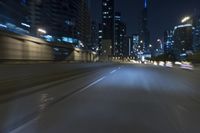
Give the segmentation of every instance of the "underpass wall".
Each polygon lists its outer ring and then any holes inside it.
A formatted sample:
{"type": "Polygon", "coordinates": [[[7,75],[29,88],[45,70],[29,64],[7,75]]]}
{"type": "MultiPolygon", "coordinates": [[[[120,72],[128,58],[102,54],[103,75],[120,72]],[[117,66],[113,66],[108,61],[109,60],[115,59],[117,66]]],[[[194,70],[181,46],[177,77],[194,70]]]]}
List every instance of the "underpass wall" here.
{"type": "Polygon", "coordinates": [[[41,44],[27,40],[22,39],[14,38],[7,36],[0,36],[0,59],[3,60],[51,60],[53,59],[52,48],[44,44],[41,44]]]}
{"type": "Polygon", "coordinates": [[[98,55],[94,53],[88,51],[75,48],[71,47],[64,46],[59,46],[57,50],[59,50],[55,55],[55,45],[50,44],[40,39],[28,36],[13,35],[9,33],[1,33],[0,31],[0,62],[5,61],[3,62],[10,61],[67,61],[86,62],[90,62],[97,61],[93,57],[98,55]],[[66,49],[67,52],[68,50],[68,54],[66,54],[66,52],[61,51],[61,49],[66,49]],[[60,58],[56,56],[64,56],[60,58]]]}

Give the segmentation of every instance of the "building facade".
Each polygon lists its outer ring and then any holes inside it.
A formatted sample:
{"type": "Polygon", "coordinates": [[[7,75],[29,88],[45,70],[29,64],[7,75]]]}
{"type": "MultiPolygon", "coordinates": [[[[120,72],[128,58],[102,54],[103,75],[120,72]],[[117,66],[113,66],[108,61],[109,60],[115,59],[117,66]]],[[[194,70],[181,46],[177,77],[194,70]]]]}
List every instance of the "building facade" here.
{"type": "Polygon", "coordinates": [[[29,34],[30,32],[30,22],[28,10],[28,1],[22,0],[1,0],[0,3],[0,28],[3,29],[13,32],[21,34],[29,34]]]}
{"type": "Polygon", "coordinates": [[[106,57],[112,57],[114,54],[114,10],[115,12],[114,0],[102,0],[102,29],[103,33],[102,40],[102,55],[106,57]]]}
{"type": "Polygon", "coordinates": [[[188,19],[184,21],[183,22],[184,25],[189,24],[193,26],[193,28],[192,26],[193,30],[192,34],[193,38],[192,37],[193,41],[193,45],[192,43],[193,49],[194,54],[196,52],[200,52],[200,15],[196,13],[194,13],[194,15],[190,17],[189,16],[187,17],[188,19]]]}
{"type": "Polygon", "coordinates": [[[118,56],[116,57],[123,56],[124,54],[124,48],[123,50],[125,43],[124,45],[126,34],[126,27],[125,22],[124,24],[121,20],[121,13],[119,12],[115,12],[115,28],[114,26],[115,37],[113,51],[114,49],[113,54],[113,56],[118,56]]]}
{"type": "Polygon", "coordinates": [[[144,7],[142,11],[142,16],[139,34],[141,46],[141,50],[145,53],[145,52],[149,52],[150,50],[149,51],[150,39],[150,32],[148,28],[148,9],[147,4],[148,6],[148,1],[146,0],[144,0],[144,7]]]}
{"type": "Polygon", "coordinates": [[[164,33],[164,43],[163,41],[164,49],[164,53],[166,54],[170,54],[172,52],[173,48],[173,30],[166,30],[164,33]]]}
{"type": "Polygon", "coordinates": [[[123,50],[123,57],[132,57],[132,53],[133,55],[132,50],[132,37],[127,35],[125,35],[124,43],[123,50]]]}
{"type": "Polygon", "coordinates": [[[133,48],[134,55],[136,55],[136,57],[141,50],[142,50],[141,47],[139,39],[139,35],[137,34],[133,34],[132,38],[133,36],[132,40],[133,48]]]}
{"type": "Polygon", "coordinates": [[[98,47],[99,45],[98,51],[100,52],[98,52],[101,57],[103,54],[102,42],[103,34],[103,27],[101,23],[99,23],[98,28],[98,47]]]}
{"type": "Polygon", "coordinates": [[[194,26],[193,31],[193,48],[194,52],[200,52],[200,15],[195,15],[193,18],[193,28],[194,26]]]}
{"type": "Polygon", "coordinates": [[[192,34],[193,30],[193,26],[190,24],[186,24],[184,25],[179,25],[174,28],[174,43],[173,50],[175,55],[177,59],[182,59],[186,58],[187,54],[188,53],[193,50],[192,46],[193,42],[193,38],[192,34]]]}
{"type": "Polygon", "coordinates": [[[69,43],[80,43],[85,45],[86,46],[90,43],[91,35],[91,27],[89,11],[88,9],[86,0],[62,0],[58,1],[52,0],[30,0],[29,4],[30,8],[31,24],[32,28],[31,32],[35,35],[38,36],[38,29],[42,29],[46,30],[47,34],[56,38],[59,38],[59,40],[68,42],[69,43]]]}
{"type": "Polygon", "coordinates": [[[95,21],[92,21],[91,28],[91,45],[89,46],[91,50],[96,50],[98,46],[99,41],[98,36],[99,38],[98,33],[99,32],[98,28],[99,30],[98,25],[95,21]]]}

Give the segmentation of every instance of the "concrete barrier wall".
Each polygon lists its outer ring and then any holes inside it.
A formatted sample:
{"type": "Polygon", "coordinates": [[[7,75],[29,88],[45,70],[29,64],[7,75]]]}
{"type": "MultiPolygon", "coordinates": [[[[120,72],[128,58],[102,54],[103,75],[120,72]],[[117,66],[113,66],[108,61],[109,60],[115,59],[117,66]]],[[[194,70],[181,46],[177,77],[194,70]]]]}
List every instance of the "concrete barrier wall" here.
{"type": "Polygon", "coordinates": [[[52,48],[46,45],[40,44],[33,42],[25,40],[22,40],[6,36],[1,36],[0,39],[0,59],[9,60],[45,60],[51,60],[53,59],[52,48]]]}
{"type": "MultiPolygon", "coordinates": [[[[31,37],[23,37],[15,35],[5,34],[0,33],[0,60],[3,61],[10,60],[16,60],[21,61],[19,60],[26,61],[54,61],[56,60],[55,53],[54,48],[53,50],[54,45],[48,43],[40,39],[31,37]]],[[[69,51],[71,51],[69,55],[63,55],[65,54],[62,55],[67,57],[62,58],[63,60],[70,61],[79,61],[83,62],[96,61],[96,53],[93,53],[88,51],[77,49],[78,48],[74,49],[73,47],[65,47],[63,44],[63,49],[64,48],[65,48],[69,51]]],[[[62,46],[58,46],[61,47],[62,47],[62,46]]],[[[57,54],[60,55],[62,54],[57,54]]]]}

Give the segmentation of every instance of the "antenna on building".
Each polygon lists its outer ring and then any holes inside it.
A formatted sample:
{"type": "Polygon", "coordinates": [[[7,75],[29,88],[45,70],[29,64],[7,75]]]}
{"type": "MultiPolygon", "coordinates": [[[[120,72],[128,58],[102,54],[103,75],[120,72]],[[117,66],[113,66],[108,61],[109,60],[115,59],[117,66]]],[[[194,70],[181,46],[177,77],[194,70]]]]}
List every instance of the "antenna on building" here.
{"type": "Polygon", "coordinates": [[[144,7],[147,8],[147,0],[144,0],[144,7]]]}

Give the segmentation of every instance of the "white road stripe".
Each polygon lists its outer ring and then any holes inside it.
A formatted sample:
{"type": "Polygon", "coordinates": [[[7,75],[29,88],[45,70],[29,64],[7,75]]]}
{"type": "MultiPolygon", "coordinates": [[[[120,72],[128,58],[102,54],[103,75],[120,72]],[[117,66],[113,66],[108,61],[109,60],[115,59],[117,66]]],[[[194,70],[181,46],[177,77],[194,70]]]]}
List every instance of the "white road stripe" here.
{"type": "Polygon", "coordinates": [[[118,70],[114,70],[109,73],[112,74],[116,72],[118,70]]]}
{"type": "Polygon", "coordinates": [[[82,92],[91,87],[103,80],[105,77],[105,76],[95,81],[82,89],[78,92],[78,93],[82,92]]]}
{"type": "Polygon", "coordinates": [[[25,128],[30,125],[39,120],[39,117],[38,117],[34,118],[34,119],[30,121],[15,129],[9,132],[12,133],[19,133],[25,128]]]}
{"type": "MultiPolygon", "coordinates": [[[[35,122],[39,119],[39,116],[34,119],[30,121],[15,129],[9,132],[12,133],[18,133],[29,125],[35,122]]],[[[85,87],[79,91],[70,96],[70,97],[74,97],[73,96],[78,94],[79,93],[80,93],[93,86],[101,81],[105,78],[107,78],[105,76],[93,82],[85,87]]]]}

